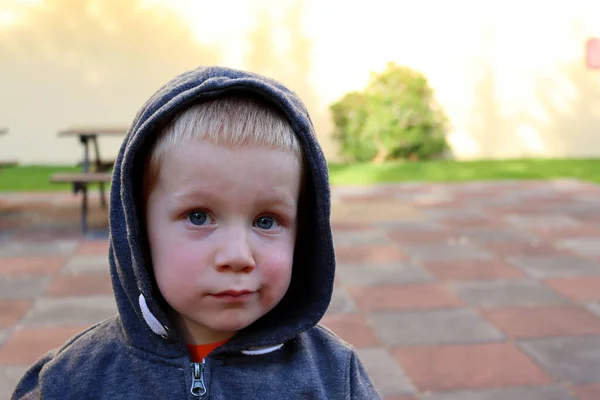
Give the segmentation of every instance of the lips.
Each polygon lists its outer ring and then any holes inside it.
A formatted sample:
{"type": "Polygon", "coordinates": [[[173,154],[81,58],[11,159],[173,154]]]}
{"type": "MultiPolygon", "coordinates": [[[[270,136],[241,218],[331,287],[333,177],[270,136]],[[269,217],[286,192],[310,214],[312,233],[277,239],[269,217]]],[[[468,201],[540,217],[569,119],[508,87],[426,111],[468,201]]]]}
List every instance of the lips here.
{"type": "Polygon", "coordinates": [[[254,293],[254,291],[248,290],[228,290],[214,294],[214,296],[219,297],[240,297],[254,293]]]}
{"type": "Polygon", "coordinates": [[[220,302],[231,304],[240,304],[245,303],[249,301],[255,297],[257,291],[245,290],[227,290],[212,295],[213,298],[220,302]]]}

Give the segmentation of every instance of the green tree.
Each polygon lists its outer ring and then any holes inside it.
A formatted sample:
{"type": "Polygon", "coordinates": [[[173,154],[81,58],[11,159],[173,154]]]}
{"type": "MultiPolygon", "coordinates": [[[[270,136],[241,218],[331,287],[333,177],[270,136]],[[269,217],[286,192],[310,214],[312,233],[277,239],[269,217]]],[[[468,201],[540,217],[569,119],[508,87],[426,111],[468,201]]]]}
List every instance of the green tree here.
{"type": "Polygon", "coordinates": [[[370,83],[364,91],[348,93],[340,100],[330,106],[334,124],[334,138],[340,142],[342,155],[352,161],[370,161],[381,162],[398,159],[427,159],[442,155],[448,148],[446,139],[447,127],[447,118],[435,100],[434,93],[423,74],[409,68],[389,63],[384,71],[371,77],[370,83]]]}

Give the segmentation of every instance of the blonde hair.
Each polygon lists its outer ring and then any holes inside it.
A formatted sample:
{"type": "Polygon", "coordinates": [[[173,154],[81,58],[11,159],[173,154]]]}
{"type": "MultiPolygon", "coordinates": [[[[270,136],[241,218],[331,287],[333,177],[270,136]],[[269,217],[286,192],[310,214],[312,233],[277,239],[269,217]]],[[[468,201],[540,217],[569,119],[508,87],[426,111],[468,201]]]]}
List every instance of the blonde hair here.
{"type": "Polygon", "coordinates": [[[161,132],[153,144],[146,160],[144,175],[144,191],[147,196],[154,186],[159,174],[161,161],[165,153],[172,151],[195,139],[206,140],[214,144],[236,149],[248,146],[255,146],[286,151],[298,159],[299,165],[303,166],[303,157],[301,147],[298,139],[286,117],[273,106],[258,98],[247,96],[230,95],[201,102],[188,108],[175,117],[171,123],[161,132]]]}

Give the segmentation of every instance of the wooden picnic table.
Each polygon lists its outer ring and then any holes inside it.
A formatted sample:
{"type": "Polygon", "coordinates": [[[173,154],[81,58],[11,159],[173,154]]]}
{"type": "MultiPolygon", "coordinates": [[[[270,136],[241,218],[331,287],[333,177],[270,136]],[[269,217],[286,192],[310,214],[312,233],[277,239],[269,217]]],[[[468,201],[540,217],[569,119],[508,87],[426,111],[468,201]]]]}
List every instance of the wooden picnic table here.
{"type": "Polygon", "coordinates": [[[85,173],[89,172],[90,157],[89,150],[89,145],[91,141],[94,147],[96,172],[100,172],[107,169],[102,160],[100,155],[100,151],[98,143],[98,136],[110,136],[114,137],[125,136],[127,132],[127,127],[72,127],[58,132],[58,137],[74,137],[72,136],[78,137],[84,148],[84,151],[82,163],[83,172],[85,173]]]}
{"type": "Polygon", "coordinates": [[[128,129],[125,127],[83,127],[71,127],[58,132],[58,137],[77,137],[83,146],[82,173],[68,174],[54,174],[51,178],[51,182],[67,182],[72,184],[74,193],[82,192],[81,221],[82,233],[87,233],[87,214],[88,208],[87,185],[93,183],[98,183],[100,191],[100,199],[102,208],[106,208],[107,206],[104,184],[110,182],[111,174],[107,172],[113,167],[113,161],[103,161],[101,157],[98,141],[98,136],[115,137],[121,137],[126,135],[128,129]],[[90,161],[90,141],[94,147],[94,160],[90,161]],[[90,171],[90,164],[93,164],[94,170],[90,171]]]}

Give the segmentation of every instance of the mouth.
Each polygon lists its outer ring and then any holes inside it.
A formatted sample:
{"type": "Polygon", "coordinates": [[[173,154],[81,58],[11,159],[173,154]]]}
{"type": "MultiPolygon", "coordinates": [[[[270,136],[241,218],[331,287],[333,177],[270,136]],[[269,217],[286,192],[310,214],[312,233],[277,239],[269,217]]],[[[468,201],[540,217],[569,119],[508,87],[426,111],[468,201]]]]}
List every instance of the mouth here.
{"type": "Polygon", "coordinates": [[[220,292],[215,294],[215,296],[232,296],[232,297],[245,295],[248,294],[253,293],[253,291],[249,290],[225,290],[227,291],[220,292]]]}
{"type": "Polygon", "coordinates": [[[229,301],[243,301],[249,299],[252,295],[256,293],[256,291],[246,290],[227,290],[211,295],[218,299],[229,301]]]}

